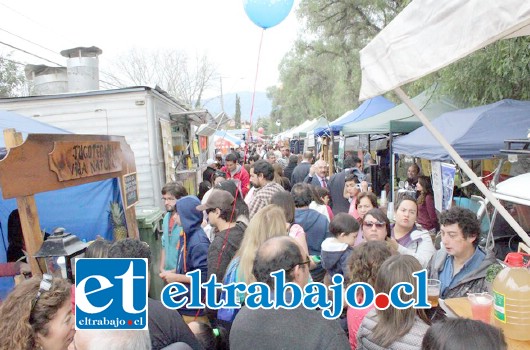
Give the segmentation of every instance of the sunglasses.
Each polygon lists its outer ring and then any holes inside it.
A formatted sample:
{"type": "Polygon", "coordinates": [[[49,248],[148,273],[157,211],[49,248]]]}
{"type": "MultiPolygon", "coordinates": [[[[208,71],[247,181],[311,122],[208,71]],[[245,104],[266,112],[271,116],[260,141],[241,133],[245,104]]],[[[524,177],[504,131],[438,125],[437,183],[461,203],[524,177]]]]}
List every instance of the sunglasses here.
{"type": "Polygon", "coordinates": [[[382,222],[364,222],[363,225],[364,227],[369,228],[370,228],[374,226],[377,228],[384,228],[386,225],[386,223],[382,222]]]}
{"type": "Polygon", "coordinates": [[[215,208],[209,208],[205,210],[206,214],[210,214],[209,213],[214,211],[217,209],[215,208]]]}
{"type": "Polygon", "coordinates": [[[43,274],[42,279],[40,283],[39,289],[35,298],[32,303],[32,305],[30,313],[31,314],[41,296],[43,292],[46,292],[50,290],[52,285],[53,276],[49,274],[43,274]]]}

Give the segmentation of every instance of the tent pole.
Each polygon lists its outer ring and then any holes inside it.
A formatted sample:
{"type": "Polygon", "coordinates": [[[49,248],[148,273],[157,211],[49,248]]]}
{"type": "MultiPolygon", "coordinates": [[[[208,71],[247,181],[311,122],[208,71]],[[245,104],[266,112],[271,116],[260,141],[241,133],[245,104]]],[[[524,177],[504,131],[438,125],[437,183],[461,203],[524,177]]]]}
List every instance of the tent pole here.
{"type": "Polygon", "coordinates": [[[388,151],[390,155],[391,164],[389,164],[390,168],[390,177],[391,175],[389,182],[390,186],[391,202],[394,202],[394,188],[396,172],[395,171],[395,155],[393,151],[392,145],[393,141],[393,133],[390,131],[388,147],[388,151]]]}
{"type": "Polygon", "coordinates": [[[436,129],[422,112],[414,104],[401,88],[398,87],[393,90],[398,96],[420,120],[427,129],[432,133],[435,138],[446,150],[453,159],[473,182],[477,187],[505,219],[527,245],[530,245],[530,238],[522,228],[501,204],[496,197],[494,197],[484,184],[454,149],[445,139],[441,133],[436,129]]]}

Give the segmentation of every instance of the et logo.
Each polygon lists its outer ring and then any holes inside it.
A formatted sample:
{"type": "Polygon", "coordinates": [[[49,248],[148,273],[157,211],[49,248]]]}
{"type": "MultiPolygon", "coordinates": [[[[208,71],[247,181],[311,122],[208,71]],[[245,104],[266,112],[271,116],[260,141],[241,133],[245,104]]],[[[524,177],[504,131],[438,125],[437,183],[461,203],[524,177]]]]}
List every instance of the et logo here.
{"type": "Polygon", "coordinates": [[[148,284],[147,274],[148,268],[147,259],[77,259],[75,269],[76,273],[75,280],[75,303],[76,329],[125,329],[132,330],[147,329],[147,306],[148,284]]]}

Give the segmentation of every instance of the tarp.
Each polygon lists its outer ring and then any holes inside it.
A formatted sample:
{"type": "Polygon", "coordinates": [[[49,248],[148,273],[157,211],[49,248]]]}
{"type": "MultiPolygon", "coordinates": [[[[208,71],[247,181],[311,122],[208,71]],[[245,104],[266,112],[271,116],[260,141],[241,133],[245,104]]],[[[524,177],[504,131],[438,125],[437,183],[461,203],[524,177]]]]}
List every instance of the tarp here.
{"type": "Polygon", "coordinates": [[[318,136],[331,135],[331,133],[338,135],[344,126],[350,123],[363,120],[383,112],[395,106],[395,103],[392,102],[381,96],[377,96],[363,102],[357,109],[348,111],[340,117],[329,124],[329,127],[323,127],[315,129],[315,135],[318,136]]]}
{"type": "Polygon", "coordinates": [[[360,53],[362,80],[360,100],[383,94],[388,91],[440,69],[463,57],[500,39],[530,34],[530,0],[414,0],[386,26],[360,53]]]}
{"type": "Polygon", "coordinates": [[[240,145],[242,142],[243,141],[239,138],[231,134],[226,131],[219,131],[219,130],[214,133],[214,140],[223,139],[225,140],[233,145],[240,145]]]}
{"type": "Polygon", "coordinates": [[[303,137],[307,136],[310,133],[314,133],[314,131],[318,128],[329,125],[329,123],[326,118],[322,117],[320,117],[313,120],[308,124],[304,127],[297,131],[299,135],[293,135],[303,137]]]}
{"type": "MultiPolygon", "coordinates": [[[[519,101],[507,99],[491,104],[474,108],[463,109],[443,114],[431,122],[460,155],[464,159],[486,159],[500,154],[506,139],[526,138],[527,130],[530,126],[530,101],[519,101]]],[[[452,159],[447,152],[425,127],[421,127],[407,135],[400,137],[393,142],[393,153],[405,154],[431,160],[448,160],[452,159]]]]}
{"type": "MultiPolygon", "coordinates": [[[[98,235],[108,239],[112,239],[112,228],[109,218],[109,205],[111,201],[117,201],[119,197],[119,187],[116,179],[106,180],[63,189],[35,194],[35,199],[39,216],[40,228],[49,233],[56,227],[64,227],[66,231],[74,234],[84,240],[92,240],[98,235]]],[[[3,136],[3,129],[10,128],[15,128],[25,136],[29,133],[49,133],[64,134],[69,132],[14,113],[0,110],[0,147],[5,147],[3,136]]],[[[0,262],[5,262],[8,245],[8,219],[11,212],[17,208],[16,199],[3,199],[0,187],[0,262]]],[[[0,278],[0,300],[4,298],[6,294],[13,286],[13,279],[8,277],[0,278]]]]}
{"type": "MultiPolygon", "coordinates": [[[[421,126],[421,122],[405,104],[401,104],[384,112],[363,120],[345,125],[342,130],[344,135],[369,134],[383,134],[393,132],[409,132],[421,126]]],[[[432,87],[418,95],[412,99],[419,108],[426,114],[429,119],[434,119],[447,112],[459,109],[450,98],[435,95],[439,85],[433,85],[432,87]]]]}
{"type": "Polygon", "coordinates": [[[41,122],[31,118],[25,117],[16,113],[3,110],[0,110],[0,130],[3,130],[0,134],[0,148],[5,148],[5,142],[3,132],[4,129],[13,128],[17,131],[22,133],[23,139],[25,139],[28,133],[39,133],[56,134],[60,134],[71,133],[67,131],[41,122]]]}
{"type": "Polygon", "coordinates": [[[303,123],[296,127],[286,132],[282,133],[282,137],[292,138],[294,137],[305,138],[309,133],[313,134],[314,130],[321,128],[325,126],[329,126],[329,123],[325,117],[319,117],[311,120],[307,120],[303,123]]]}
{"type": "Polygon", "coordinates": [[[220,150],[224,154],[228,153],[231,148],[235,148],[242,144],[242,140],[231,134],[225,131],[216,131],[213,136],[214,144],[215,149],[220,150]]]}

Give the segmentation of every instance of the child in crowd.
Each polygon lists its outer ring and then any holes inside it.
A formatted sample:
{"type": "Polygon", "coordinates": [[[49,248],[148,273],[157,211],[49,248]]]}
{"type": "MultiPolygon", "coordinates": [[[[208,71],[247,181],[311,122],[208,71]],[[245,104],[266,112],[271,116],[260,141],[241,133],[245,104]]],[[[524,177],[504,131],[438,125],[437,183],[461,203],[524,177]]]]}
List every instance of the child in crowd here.
{"type": "Polygon", "coordinates": [[[331,221],[329,225],[329,231],[333,237],[326,238],[322,243],[321,248],[321,256],[322,266],[326,271],[328,276],[327,277],[331,279],[335,274],[341,274],[347,279],[349,275],[348,267],[348,258],[352,251],[359,229],[359,224],[351,215],[344,213],[338,213],[331,221]]]}
{"type": "Polygon", "coordinates": [[[312,188],[313,201],[310,203],[309,208],[317,211],[323,215],[327,217],[328,223],[333,217],[333,213],[331,209],[328,204],[330,200],[330,191],[326,188],[318,186],[311,186],[312,188]]]}
{"type": "Polygon", "coordinates": [[[345,177],[344,196],[350,203],[350,207],[348,211],[348,214],[352,215],[356,220],[360,220],[360,216],[357,210],[357,204],[358,200],[357,196],[361,193],[361,185],[359,180],[357,176],[349,174],[345,177]]]}

